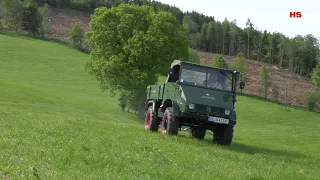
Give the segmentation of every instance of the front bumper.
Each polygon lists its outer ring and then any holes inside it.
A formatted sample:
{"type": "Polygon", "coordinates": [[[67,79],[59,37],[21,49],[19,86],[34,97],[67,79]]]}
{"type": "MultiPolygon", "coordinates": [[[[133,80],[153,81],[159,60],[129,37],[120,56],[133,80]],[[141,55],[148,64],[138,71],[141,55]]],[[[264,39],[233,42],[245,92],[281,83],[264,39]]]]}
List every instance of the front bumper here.
{"type": "MultiPolygon", "coordinates": [[[[185,125],[194,125],[209,126],[213,126],[219,124],[224,124],[226,123],[221,123],[209,121],[208,118],[209,115],[207,114],[203,114],[188,112],[183,112],[182,114],[181,112],[180,120],[181,118],[180,122],[185,125]]],[[[235,120],[229,119],[231,118],[227,118],[221,117],[229,120],[227,124],[228,125],[236,125],[237,121],[235,120]]],[[[211,114],[210,116],[212,116],[211,114]]],[[[219,116],[218,118],[220,118],[219,116]]]]}

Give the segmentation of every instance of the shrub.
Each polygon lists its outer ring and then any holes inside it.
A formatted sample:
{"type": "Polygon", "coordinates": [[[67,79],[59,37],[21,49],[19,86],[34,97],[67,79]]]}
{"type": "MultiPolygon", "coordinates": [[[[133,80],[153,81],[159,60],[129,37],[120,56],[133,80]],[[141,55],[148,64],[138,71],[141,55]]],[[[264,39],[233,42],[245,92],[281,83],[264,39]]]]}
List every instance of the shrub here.
{"type": "Polygon", "coordinates": [[[269,73],[267,68],[263,66],[262,66],[259,73],[260,75],[260,83],[263,91],[264,99],[266,99],[268,92],[268,88],[270,87],[271,83],[269,73]]]}
{"type": "Polygon", "coordinates": [[[213,61],[213,67],[228,69],[228,65],[222,55],[216,55],[213,61]]]}
{"type": "Polygon", "coordinates": [[[316,108],[320,102],[320,93],[316,91],[311,90],[307,90],[304,95],[305,95],[305,99],[307,107],[311,112],[314,108],[316,108]]]}
{"type": "Polygon", "coordinates": [[[186,61],[193,63],[199,64],[200,62],[200,58],[196,50],[195,50],[191,48],[189,48],[188,51],[188,60],[186,61]]]}
{"type": "Polygon", "coordinates": [[[20,1],[22,0],[0,0],[0,29],[19,30],[20,30],[21,26],[23,7],[23,3],[20,1]]]}
{"type": "Polygon", "coordinates": [[[69,36],[72,45],[76,48],[80,50],[82,49],[82,45],[84,36],[84,34],[81,29],[79,25],[79,24],[76,23],[73,27],[70,33],[70,38],[69,36]]]}
{"type": "Polygon", "coordinates": [[[49,7],[47,3],[45,3],[43,7],[39,8],[39,12],[42,20],[41,25],[40,23],[39,33],[41,37],[44,37],[45,35],[48,31],[49,24],[48,26],[49,18],[49,7]]]}
{"type": "Polygon", "coordinates": [[[311,78],[314,85],[318,87],[320,87],[320,64],[318,64],[313,70],[311,74],[311,78]]]}
{"type": "Polygon", "coordinates": [[[241,53],[238,53],[235,59],[235,66],[232,68],[235,70],[239,72],[240,72],[240,79],[239,77],[240,82],[246,82],[247,80],[247,76],[245,67],[246,65],[245,61],[244,54],[240,52],[241,53]]]}

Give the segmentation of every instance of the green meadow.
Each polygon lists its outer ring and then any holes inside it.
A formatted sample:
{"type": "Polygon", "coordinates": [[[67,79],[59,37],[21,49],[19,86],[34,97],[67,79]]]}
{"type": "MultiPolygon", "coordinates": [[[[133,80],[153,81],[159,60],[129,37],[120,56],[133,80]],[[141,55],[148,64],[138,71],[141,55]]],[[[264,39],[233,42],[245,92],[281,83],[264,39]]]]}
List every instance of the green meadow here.
{"type": "MultiPolygon", "coordinates": [[[[95,78],[87,74],[84,68],[84,63],[90,56],[73,49],[56,43],[19,36],[4,34],[0,35],[0,179],[130,179],[189,179],[268,179],[272,180],[319,179],[320,175],[320,114],[291,108],[284,112],[284,107],[277,104],[243,96],[239,96],[236,106],[238,121],[235,130],[232,146],[223,147],[212,143],[212,134],[208,133],[203,141],[196,140],[189,137],[187,132],[181,132],[177,137],[144,131],[144,119],[130,112],[122,112],[118,105],[117,97],[112,97],[100,90],[99,85],[95,78]]],[[[159,82],[163,83],[163,76],[159,82]]]]}

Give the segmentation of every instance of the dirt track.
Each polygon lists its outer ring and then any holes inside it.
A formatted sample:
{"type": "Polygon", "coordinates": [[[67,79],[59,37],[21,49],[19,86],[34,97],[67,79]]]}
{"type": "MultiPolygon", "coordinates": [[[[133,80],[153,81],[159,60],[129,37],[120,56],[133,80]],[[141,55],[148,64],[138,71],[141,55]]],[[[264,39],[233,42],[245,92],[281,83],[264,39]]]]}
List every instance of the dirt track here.
{"type": "MultiPolygon", "coordinates": [[[[49,32],[48,37],[52,37],[61,39],[67,41],[69,40],[68,36],[70,31],[72,27],[75,23],[79,23],[83,31],[87,31],[89,27],[90,15],[89,13],[68,9],[64,9],[50,8],[50,15],[49,32]]],[[[259,73],[258,71],[262,65],[267,66],[272,76],[272,82],[278,86],[279,90],[279,100],[284,102],[285,96],[286,83],[285,78],[285,74],[284,70],[280,70],[275,67],[267,65],[263,63],[256,61],[250,60],[246,60],[247,66],[248,77],[248,81],[245,88],[243,92],[250,94],[258,95],[259,83],[259,73]]],[[[288,103],[294,105],[300,105],[304,103],[303,93],[307,89],[311,88],[312,84],[310,80],[303,79],[302,77],[298,76],[288,73],[287,88],[288,88],[287,95],[288,103]]],[[[203,64],[211,65],[215,54],[203,52],[199,52],[201,59],[203,64]]],[[[225,56],[228,64],[233,64],[233,57],[225,56]]],[[[272,98],[272,91],[270,87],[268,98],[272,98]]]]}

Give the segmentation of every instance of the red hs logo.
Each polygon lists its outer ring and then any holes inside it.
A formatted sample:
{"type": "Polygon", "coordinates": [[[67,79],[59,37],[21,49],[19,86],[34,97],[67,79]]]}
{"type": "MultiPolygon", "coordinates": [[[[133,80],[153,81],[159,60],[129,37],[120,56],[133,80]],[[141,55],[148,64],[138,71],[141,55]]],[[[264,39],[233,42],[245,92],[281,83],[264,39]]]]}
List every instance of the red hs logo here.
{"type": "Polygon", "coordinates": [[[290,18],[301,18],[302,17],[302,13],[300,12],[290,12],[290,18]]]}

